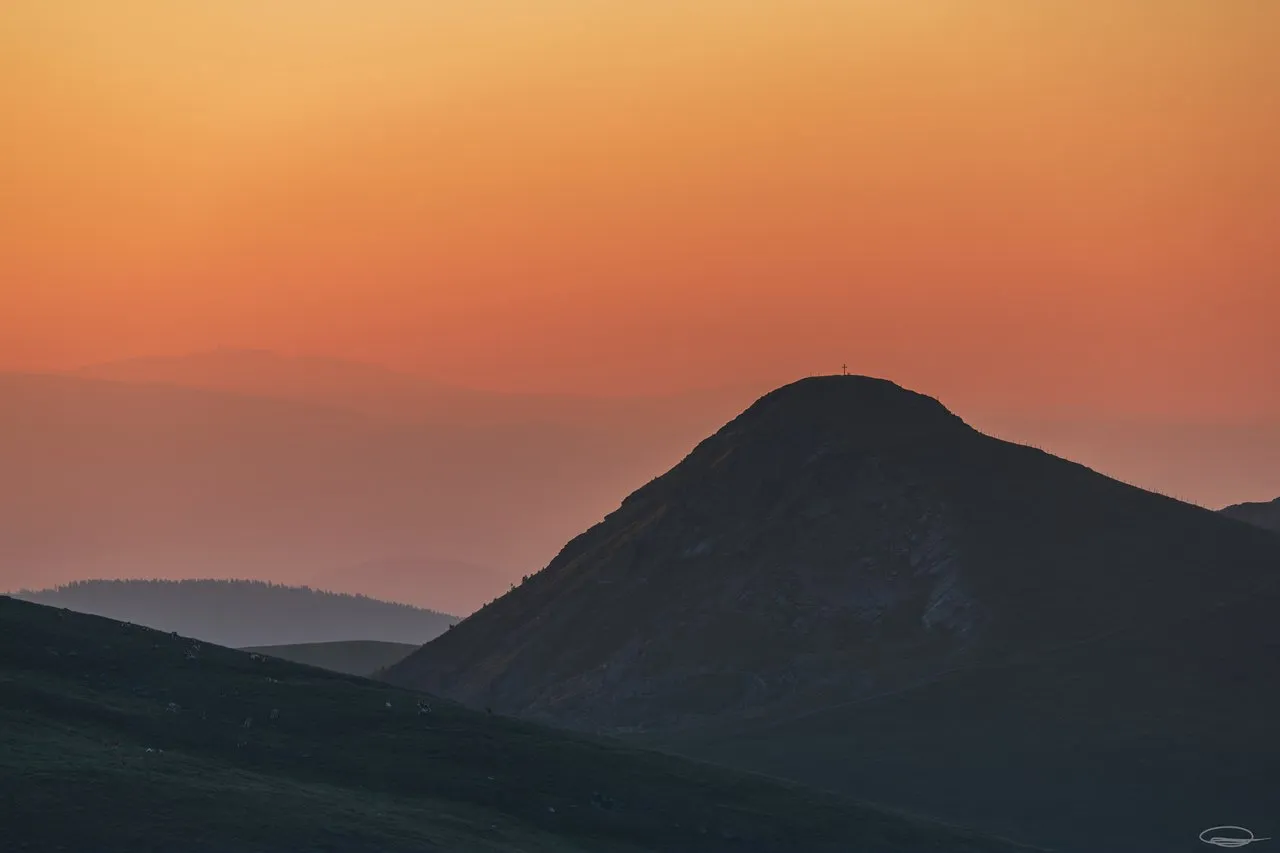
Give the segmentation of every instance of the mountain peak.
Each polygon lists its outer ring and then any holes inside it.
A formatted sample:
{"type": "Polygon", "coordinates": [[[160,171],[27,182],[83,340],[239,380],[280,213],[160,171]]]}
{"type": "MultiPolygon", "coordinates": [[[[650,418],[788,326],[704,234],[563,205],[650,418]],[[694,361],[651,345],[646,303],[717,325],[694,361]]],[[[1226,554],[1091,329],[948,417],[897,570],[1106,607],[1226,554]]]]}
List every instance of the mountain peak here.
{"type": "Polygon", "coordinates": [[[1223,508],[1220,512],[1225,515],[1232,518],[1276,531],[1280,531],[1280,497],[1268,502],[1251,502],[1236,504],[1223,508]]]}
{"type": "Polygon", "coordinates": [[[818,463],[828,464],[838,459],[865,459],[899,448],[950,445],[980,435],[937,400],[883,379],[858,375],[835,375],[803,378],[769,392],[701,443],[677,466],[629,495],[623,502],[624,507],[647,501],[664,503],[677,493],[682,501],[702,494],[711,506],[727,506],[773,484],[793,484],[799,492],[814,485],[808,481],[818,463]],[[738,498],[710,497],[706,486],[718,484],[738,498]]]}
{"type": "Polygon", "coordinates": [[[843,432],[853,429],[865,431],[948,428],[963,426],[964,422],[936,399],[904,388],[889,380],[861,375],[828,375],[801,379],[778,388],[766,394],[749,407],[735,423],[817,426],[829,425],[843,432]]]}

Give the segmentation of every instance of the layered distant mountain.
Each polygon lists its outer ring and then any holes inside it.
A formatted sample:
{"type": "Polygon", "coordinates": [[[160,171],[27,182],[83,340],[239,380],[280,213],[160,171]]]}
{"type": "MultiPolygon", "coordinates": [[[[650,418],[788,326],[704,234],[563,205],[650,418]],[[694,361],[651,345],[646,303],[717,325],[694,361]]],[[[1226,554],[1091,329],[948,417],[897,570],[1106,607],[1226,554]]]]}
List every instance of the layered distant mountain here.
{"type": "Polygon", "coordinates": [[[1276,531],[1280,531],[1280,498],[1267,502],[1242,503],[1226,507],[1219,511],[1227,516],[1276,531]]]}
{"type": "Polygon", "coordinates": [[[540,423],[597,428],[616,428],[628,425],[638,431],[668,433],[696,427],[704,431],[742,408],[762,390],[754,385],[656,397],[626,396],[609,398],[561,394],[512,394],[460,387],[364,363],[310,356],[288,356],[265,350],[224,348],[181,356],[138,358],[86,366],[73,374],[81,377],[140,384],[159,384],[228,392],[337,407],[400,423],[409,422],[476,426],[481,425],[540,423]]]}
{"type": "Polygon", "coordinates": [[[466,613],[505,590],[511,581],[543,564],[569,535],[602,517],[620,494],[675,461],[693,426],[626,430],[513,419],[484,423],[396,421],[333,405],[205,389],[47,375],[0,374],[0,589],[42,586],[88,577],[254,577],[368,593],[466,613]]]}
{"type": "Polygon", "coordinates": [[[628,734],[650,744],[859,794],[1061,850],[1182,850],[1205,827],[1230,823],[1270,830],[1280,786],[1280,630],[1280,539],[1199,508],[1131,487],[1041,451],[987,437],[933,400],[879,379],[839,376],[802,380],[767,395],[565,547],[546,569],[389,670],[388,679],[504,712],[589,730],[628,734]]]}
{"type": "Polygon", "coordinates": [[[984,433],[1031,445],[1083,464],[1122,481],[1205,507],[1217,508],[1247,493],[1269,497],[1275,484],[1280,482],[1280,422],[1274,420],[1218,421],[1209,413],[1198,419],[1153,416],[1133,417],[1069,414],[1014,415],[976,412],[965,419],[984,433]]]}
{"type": "Polygon", "coordinates": [[[452,615],[364,597],[245,580],[88,580],[36,591],[24,590],[14,594],[17,598],[182,634],[225,646],[248,647],[364,640],[386,643],[419,645],[446,631],[458,618],[452,615]]]}

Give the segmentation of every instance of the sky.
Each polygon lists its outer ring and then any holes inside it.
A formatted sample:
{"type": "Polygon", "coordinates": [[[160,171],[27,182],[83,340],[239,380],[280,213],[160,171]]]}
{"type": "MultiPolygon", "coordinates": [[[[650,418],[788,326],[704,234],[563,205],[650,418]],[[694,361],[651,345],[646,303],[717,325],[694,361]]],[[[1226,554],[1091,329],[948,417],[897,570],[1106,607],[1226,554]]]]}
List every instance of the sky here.
{"type": "Polygon", "coordinates": [[[238,346],[359,359],[486,389],[604,394],[662,392],[838,371],[841,364],[985,411],[1252,423],[1280,421],[1280,24],[1276,0],[645,0],[473,0],[463,3],[398,0],[5,0],[0,18],[0,370],[56,370],[113,359],[238,346]]]}

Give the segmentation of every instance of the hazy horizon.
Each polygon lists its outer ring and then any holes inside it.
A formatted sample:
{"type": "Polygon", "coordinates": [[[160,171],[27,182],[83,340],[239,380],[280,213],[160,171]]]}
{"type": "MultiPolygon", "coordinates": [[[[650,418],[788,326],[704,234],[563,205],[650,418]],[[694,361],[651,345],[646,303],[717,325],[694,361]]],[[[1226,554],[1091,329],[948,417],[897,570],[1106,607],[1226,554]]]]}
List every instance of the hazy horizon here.
{"type": "MultiPolygon", "coordinates": [[[[9,530],[0,568],[0,588],[43,587],[89,578],[251,578],[356,593],[466,615],[549,562],[564,544],[613,511],[626,495],[666,470],[763,394],[740,386],[655,396],[617,397],[514,395],[456,386],[374,364],[224,348],[208,352],[96,365],[62,374],[0,374],[0,406],[7,400],[25,414],[3,424],[9,467],[32,478],[27,488],[0,494],[9,530]]],[[[1046,410],[1013,412],[962,406],[943,397],[941,402],[981,432],[1049,451],[1128,483],[1213,509],[1246,501],[1268,501],[1280,494],[1280,424],[1122,417],[1107,420],[1046,410]]]]}

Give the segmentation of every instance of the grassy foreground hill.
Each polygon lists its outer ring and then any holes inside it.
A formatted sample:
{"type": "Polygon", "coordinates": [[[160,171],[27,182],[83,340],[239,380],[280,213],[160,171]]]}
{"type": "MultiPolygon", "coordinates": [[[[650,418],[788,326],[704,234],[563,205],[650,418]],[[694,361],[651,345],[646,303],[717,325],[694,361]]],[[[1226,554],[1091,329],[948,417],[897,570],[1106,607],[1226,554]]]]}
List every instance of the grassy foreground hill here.
{"type": "Polygon", "coordinates": [[[308,851],[578,851],[594,853],[656,851],[837,851],[991,853],[1019,848],[930,822],[859,805],[833,795],[470,710],[388,685],[224,648],[133,625],[0,597],[0,818],[6,850],[37,851],[266,853],[308,851]],[[430,701],[430,712],[420,714],[419,700],[430,701]]]}
{"type": "Polygon", "coordinates": [[[341,642],[311,643],[247,647],[242,650],[342,673],[365,676],[370,676],[379,670],[392,665],[417,649],[418,645],[399,643],[357,640],[341,642]]]}

